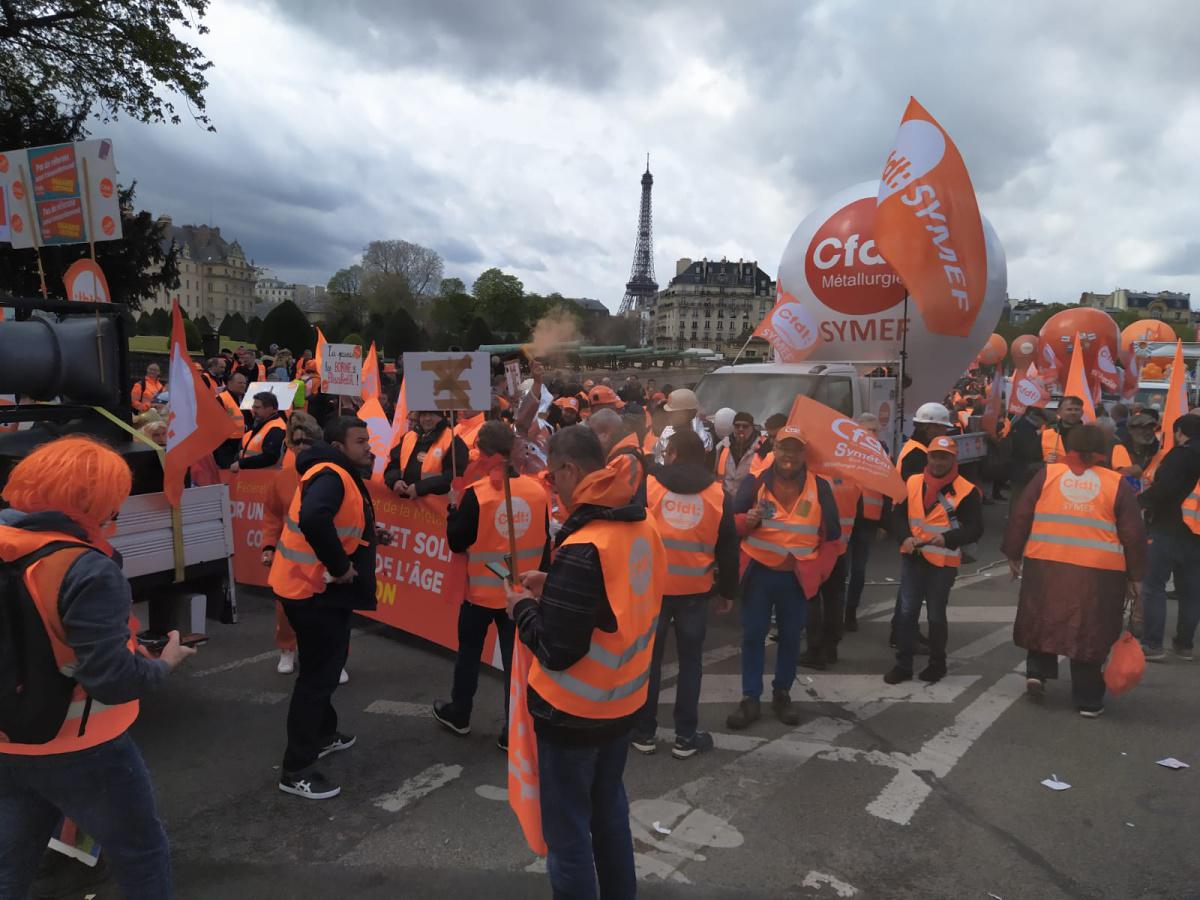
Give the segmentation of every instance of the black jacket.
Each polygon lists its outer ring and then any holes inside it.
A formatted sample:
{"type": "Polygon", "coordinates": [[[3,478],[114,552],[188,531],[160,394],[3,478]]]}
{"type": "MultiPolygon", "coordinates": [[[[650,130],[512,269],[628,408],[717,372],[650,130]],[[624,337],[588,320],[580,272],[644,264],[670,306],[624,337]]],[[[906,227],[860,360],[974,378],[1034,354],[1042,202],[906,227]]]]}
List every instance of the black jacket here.
{"type": "MultiPolygon", "coordinates": [[[[584,504],[572,513],[556,536],[556,552],[548,573],[540,601],[529,599],[516,603],[513,613],[519,637],[548,671],[563,671],[588,654],[594,629],[613,633],[617,628],[616,618],[608,599],[599,551],[593,544],[573,544],[564,547],[561,542],[591,520],[602,519],[620,522],[643,521],[646,517],[645,507],[632,504],[618,509],[584,504]]],[[[616,719],[589,719],[571,715],[555,708],[530,686],[527,693],[528,706],[538,735],[559,744],[592,745],[608,742],[629,733],[638,713],[616,719]]],[[[610,577],[624,578],[626,573],[610,573],[610,577]]]]}
{"type": "MultiPolygon", "coordinates": [[[[954,550],[966,544],[977,542],[983,535],[982,497],[976,486],[960,502],[954,514],[959,523],[958,527],[947,531],[943,536],[947,549],[954,550]]],[[[909,537],[913,536],[909,524],[906,499],[895,505],[891,521],[890,532],[900,544],[909,537]]],[[[951,497],[955,496],[953,483],[943,489],[942,494],[951,497]]],[[[935,507],[931,506],[924,512],[928,512],[935,507]]]]}
{"type": "Polygon", "coordinates": [[[398,443],[391,451],[384,476],[385,483],[390,490],[399,480],[415,486],[417,496],[448,494],[454,473],[463,474],[469,462],[469,452],[464,442],[458,437],[453,438],[451,453],[443,457],[441,473],[422,478],[423,455],[429,451],[449,427],[449,423],[444,418],[429,432],[419,432],[414,450],[403,468],[400,463],[400,454],[402,443],[398,443]]]}
{"type": "MultiPolygon", "coordinates": [[[[467,553],[477,540],[480,506],[474,487],[469,487],[463,493],[457,506],[449,505],[447,513],[447,542],[451,551],[455,553],[467,553]]],[[[547,571],[550,562],[549,515],[548,509],[543,526],[546,539],[542,558],[537,568],[542,571],[547,571]]],[[[512,479],[518,477],[516,472],[510,469],[509,474],[512,479]]]]}
{"type": "Polygon", "coordinates": [[[1174,447],[1164,456],[1149,487],[1139,497],[1139,503],[1146,511],[1147,529],[1151,534],[1158,533],[1193,539],[1200,544],[1200,539],[1183,523],[1181,506],[1188,495],[1195,489],[1200,478],[1200,441],[1174,447]]]}
{"type": "MultiPolygon", "coordinates": [[[[717,590],[722,597],[735,597],[738,581],[740,541],[737,534],[733,511],[732,498],[726,495],[723,500],[724,505],[716,542],[717,590]]],[[[697,494],[717,481],[705,466],[683,464],[653,466],[649,473],[669,491],[681,494],[697,494]]],[[[707,596],[709,592],[705,594],[692,596],[707,596]]],[[[691,599],[686,596],[679,599],[691,599]]]]}
{"type": "Polygon", "coordinates": [[[1010,480],[1019,484],[1027,483],[1037,472],[1043,464],[1041,441],[1038,426],[1025,414],[1015,420],[1009,438],[1012,452],[1010,464],[1010,480]]]}
{"type": "Polygon", "coordinates": [[[332,463],[350,474],[359,490],[366,522],[362,537],[364,543],[347,556],[335,529],[334,518],[343,501],[344,493],[342,479],[333,471],[324,471],[302,485],[299,529],[321,563],[333,578],[344,574],[352,562],[357,574],[352,582],[345,584],[328,584],[324,592],[302,602],[312,602],[318,605],[361,610],[376,609],[375,588],[376,538],[374,509],[369,494],[360,474],[340,451],[325,442],[317,442],[297,457],[297,471],[300,477],[317,464],[327,462],[332,463]]]}
{"type": "MultiPolygon", "coordinates": [[[[252,469],[269,468],[277,464],[283,455],[286,432],[285,429],[274,428],[263,437],[262,449],[260,453],[249,455],[239,454],[238,464],[241,469],[252,469]]],[[[261,424],[248,430],[248,434],[254,435],[266,428],[269,423],[276,420],[286,422],[284,415],[280,412],[276,412],[261,424]]]]}

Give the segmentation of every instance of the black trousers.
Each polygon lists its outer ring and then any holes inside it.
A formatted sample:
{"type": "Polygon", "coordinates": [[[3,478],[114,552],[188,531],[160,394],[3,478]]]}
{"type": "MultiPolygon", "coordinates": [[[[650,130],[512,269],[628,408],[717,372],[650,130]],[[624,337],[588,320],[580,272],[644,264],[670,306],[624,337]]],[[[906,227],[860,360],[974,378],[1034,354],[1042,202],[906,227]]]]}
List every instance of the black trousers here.
{"type": "MultiPolygon", "coordinates": [[[[1102,705],[1105,692],[1105,685],[1102,672],[1102,663],[1070,660],[1072,696],[1073,701],[1078,708],[1097,708],[1102,705]]],[[[1057,679],[1059,666],[1057,654],[1029,651],[1027,655],[1027,676],[1047,680],[1057,679]]]]}
{"type": "Polygon", "coordinates": [[[296,635],[298,655],[298,671],[287,716],[287,748],[284,755],[283,770],[289,773],[301,772],[316,762],[319,751],[337,732],[338,719],[331,700],[348,655],[352,610],[314,605],[311,600],[297,601],[284,599],[281,605],[296,635]]]}
{"type": "Polygon", "coordinates": [[[842,637],[847,567],[847,554],[843,553],[838,559],[829,577],[821,586],[816,596],[808,600],[807,619],[807,639],[809,649],[815,652],[835,651],[842,637]]]}
{"type": "Polygon", "coordinates": [[[497,630],[505,678],[504,704],[506,724],[509,705],[509,684],[515,625],[505,609],[496,609],[480,606],[465,600],[461,603],[458,621],[458,637],[459,649],[455,664],[451,699],[454,707],[469,719],[478,685],[482,654],[488,629],[494,623],[497,630]]]}

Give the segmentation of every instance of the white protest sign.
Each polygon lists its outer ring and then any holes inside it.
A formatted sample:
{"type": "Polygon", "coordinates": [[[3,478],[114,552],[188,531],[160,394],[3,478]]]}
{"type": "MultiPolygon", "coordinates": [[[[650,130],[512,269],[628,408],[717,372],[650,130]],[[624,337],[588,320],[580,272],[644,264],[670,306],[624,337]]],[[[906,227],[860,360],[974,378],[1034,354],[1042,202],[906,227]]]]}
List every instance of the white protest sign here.
{"type": "Polygon", "coordinates": [[[334,344],[330,343],[325,345],[322,361],[322,388],[325,393],[338,395],[361,396],[362,347],[352,344],[334,344]]]}
{"type": "Polygon", "coordinates": [[[491,404],[490,371],[490,355],[482,352],[451,352],[421,353],[404,353],[404,379],[408,408],[415,411],[488,410],[491,404]]]}
{"type": "Polygon", "coordinates": [[[518,398],[520,390],[521,376],[520,361],[515,359],[505,362],[505,370],[508,395],[512,398],[518,398]]]}
{"type": "Polygon", "coordinates": [[[265,392],[273,394],[278,401],[278,406],[281,411],[291,409],[298,387],[297,383],[277,382],[254,382],[248,386],[239,409],[250,410],[256,394],[265,392]]]}

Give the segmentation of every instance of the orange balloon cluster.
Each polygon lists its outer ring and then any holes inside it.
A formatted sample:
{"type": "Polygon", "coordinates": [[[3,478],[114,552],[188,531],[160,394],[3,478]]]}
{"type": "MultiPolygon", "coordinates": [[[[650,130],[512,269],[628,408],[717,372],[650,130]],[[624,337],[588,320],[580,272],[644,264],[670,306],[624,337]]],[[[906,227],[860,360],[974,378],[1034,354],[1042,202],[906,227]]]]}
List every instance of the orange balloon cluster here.
{"type": "Polygon", "coordinates": [[[993,333],[977,357],[980,364],[991,366],[996,365],[1002,361],[1007,353],[1008,347],[1006,341],[1001,335],[993,333]]]}
{"type": "Polygon", "coordinates": [[[1115,321],[1101,310],[1087,307],[1078,307],[1061,311],[1050,318],[1041,329],[1040,337],[1052,349],[1064,374],[1069,365],[1076,335],[1080,336],[1086,368],[1094,370],[1100,348],[1106,346],[1115,359],[1119,334],[1115,321]]]}
{"type": "Polygon", "coordinates": [[[1037,350],[1039,338],[1034,335],[1025,334],[1015,338],[1010,346],[1010,351],[1015,371],[1022,372],[1026,370],[1030,362],[1034,360],[1037,350]]]}
{"type": "Polygon", "coordinates": [[[1145,319],[1132,323],[1123,330],[1120,335],[1120,345],[1123,355],[1131,351],[1137,343],[1148,342],[1175,341],[1177,337],[1173,329],[1166,323],[1160,320],[1152,319],[1145,319]]]}

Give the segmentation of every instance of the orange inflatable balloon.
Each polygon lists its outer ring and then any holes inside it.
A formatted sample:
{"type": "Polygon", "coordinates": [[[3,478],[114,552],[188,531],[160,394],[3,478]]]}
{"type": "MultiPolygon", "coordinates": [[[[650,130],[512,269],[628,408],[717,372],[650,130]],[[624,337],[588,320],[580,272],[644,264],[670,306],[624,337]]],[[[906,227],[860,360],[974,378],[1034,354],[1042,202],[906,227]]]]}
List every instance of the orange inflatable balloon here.
{"type": "Polygon", "coordinates": [[[1080,335],[1086,368],[1089,372],[1097,367],[1097,358],[1101,348],[1107,347],[1110,360],[1116,360],[1119,335],[1115,321],[1101,310],[1087,307],[1076,307],[1061,311],[1050,318],[1042,327],[1040,335],[1046,345],[1051,346],[1064,372],[1068,369],[1076,333],[1080,335]]]}
{"type": "Polygon", "coordinates": [[[993,333],[988,339],[984,347],[978,355],[979,362],[984,365],[993,366],[1001,362],[1007,353],[1008,348],[1005,340],[1001,335],[993,333]]]}
{"type": "Polygon", "coordinates": [[[1144,319],[1133,323],[1126,327],[1120,334],[1120,346],[1123,355],[1129,352],[1135,345],[1142,342],[1175,341],[1177,336],[1173,329],[1166,323],[1160,320],[1152,319],[1144,319]]]}
{"type": "Polygon", "coordinates": [[[1036,356],[1039,338],[1034,335],[1025,334],[1016,337],[1010,346],[1010,353],[1015,371],[1024,372],[1036,356]]]}

